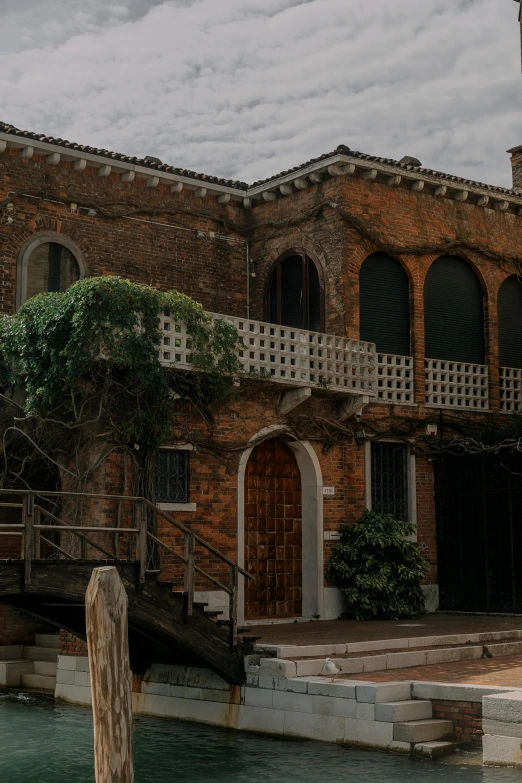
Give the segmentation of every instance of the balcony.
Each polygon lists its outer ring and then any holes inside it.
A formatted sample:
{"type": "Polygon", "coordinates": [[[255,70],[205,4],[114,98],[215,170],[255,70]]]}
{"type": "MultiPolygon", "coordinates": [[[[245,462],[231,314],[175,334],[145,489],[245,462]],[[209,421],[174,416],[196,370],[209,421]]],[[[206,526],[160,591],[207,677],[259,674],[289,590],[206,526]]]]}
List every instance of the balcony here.
{"type": "Polygon", "coordinates": [[[411,405],[415,404],[414,393],[414,362],[413,357],[387,354],[378,354],[378,368],[377,397],[379,402],[402,405],[411,405]]]}
{"type": "Polygon", "coordinates": [[[461,362],[425,359],[425,376],[426,404],[433,407],[455,408],[463,410],[478,411],[489,410],[489,380],[488,367],[484,365],[478,365],[461,362]]]}
{"type": "MultiPolygon", "coordinates": [[[[344,395],[362,395],[377,397],[377,356],[374,344],[321,333],[217,314],[210,314],[213,319],[225,320],[235,326],[245,347],[239,351],[238,358],[245,374],[268,379],[287,386],[311,386],[344,395]]],[[[161,321],[163,333],[160,360],[163,366],[182,369],[191,369],[190,353],[190,337],[187,333],[184,324],[163,315],[161,321]]]]}
{"type": "Polygon", "coordinates": [[[522,411],[522,369],[503,367],[499,367],[499,373],[500,395],[500,410],[504,413],[518,413],[522,411]]]}

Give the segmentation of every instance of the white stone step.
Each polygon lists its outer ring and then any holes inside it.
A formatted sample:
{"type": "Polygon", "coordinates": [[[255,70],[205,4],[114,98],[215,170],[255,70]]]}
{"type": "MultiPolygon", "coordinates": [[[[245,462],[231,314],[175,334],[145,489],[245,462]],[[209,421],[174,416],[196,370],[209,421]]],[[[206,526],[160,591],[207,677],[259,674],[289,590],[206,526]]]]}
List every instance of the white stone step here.
{"type": "Polygon", "coordinates": [[[417,743],[428,742],[435,740],[448,739],[453,738],[453,722],[448,720],[436,719],[431,719],[427,720],[410,721],[394,724],[393,740],[397,741],[417,743]]]}
{"type": "Polygon", "coordinates": [[[35,661],[48,661],[57,662],[58,651],[57,649],[38,646],[23,646],[23,657],[26,659],[35,661]]]}
{"type": "Polygon", "coordinates": [[[23,656],[23,649],[22,645],[11,645],[7,646],[0,646],[0,660],[10,660],[21,659],[23,656]]]}
{"type": "Polygon", "coordinates": [[[437,759],[452,754],[461,747],[463,743],[452,741],[437,740],[439,741],[434,741],[418,743],[413,746],[413,754],[426,757],[433,759],[437,759]]]}
{"type": "Polygon", "coordinates": [[[411,701],[411,682],[397,681],[399,682],[373,683],[369,683],[361,685],[357,685],[356,692],[356,698],[358,702],[375,704],[380,703],[386,703],[404,701],[411,701]]]}
{"type": "Polygon", "coordinates": [[[34,674],[42,675],[47,676],[56,676],[57,668],[57,663],[50,661],[34,661],[34,674]]]}
{"type": "Polygon", "coordinates": [[[35,674],[22,674],[21,679],[21,686],[27,688],[38,690],[54,691],[56,684],[56,677],[52,676],[47,676],[35,674]]]}
{"type": "Polygon", "coordinates": [[[15,660],[11,661],[0,661],[0,686],[9,687],[20,687],[21,676],[24,674],[29,674],[33,672],[33,662],[25,660],[15,660]]]}
{"type": "MultiPolygon", "coordinates": [[[[514,629],[510,630],[457,634],[435,635],[420,637],[409,637],[336,644],[310,645],[290,645],[256,644],[256,651],[269,651],[279,658],[287,659],[324,657],[328,656],[358,653],[366,653],[385,650],[402,650],[451,646],[489,645],[504,641],[515,640],[522,640],[522,630],[514,629]]],[[[308,673],[313,676],[312,672],[308,673]]]]}
{"type": "Polygon", "coordinates": [[[387,703],[379,703],[375,705],[375,720],[379,721],[396,723],[407,721],[413,721],[429,719],[433,718],[433,710],[431,701],[412,700],[410,701],[399,701],[387,703]]]}
{"type": "Polygon", "coordinates": [[[46,647],[58,649],[60,648],[60,639],[59,635],[51,634],[36,634],[35,638],[35,642],[36,646],[46,647]]]}

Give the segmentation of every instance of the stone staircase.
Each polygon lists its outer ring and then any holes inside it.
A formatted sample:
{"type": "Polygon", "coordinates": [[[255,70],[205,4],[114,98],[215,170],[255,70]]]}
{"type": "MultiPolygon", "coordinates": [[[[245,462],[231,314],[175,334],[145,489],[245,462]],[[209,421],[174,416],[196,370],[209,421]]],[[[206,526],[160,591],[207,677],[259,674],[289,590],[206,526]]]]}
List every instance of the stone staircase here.
{"type": "Polygon", "coordinates": [[[7,688],[25,688],[33,691],[54,693],[56,682],[57,659],[59,652],[59,636],[51,634],[36,634],[34,645],[28,645],[0,646],[0,687],[7,688]]]}
{"type": "Polygon", "coordinates": [[[316,676],[321,674],[326,655],[331,658],[341,673],[351,675],[386,671],[479,659],[485,657],[498,657],[522,654],[522,630],[503,631],[441,636],[417,637],[340,644],[320,645],[257,645],[256,650],[273,655],[280,659],[295,660],[297,669],[297,676],[316,676]]]}
{"type": "MultiPolygon", "coordinates": [[[[455,741],[453,721],[433,718],[433,709],[431,700],[416,700],[411,698],[411,683],[407,682],[390,683],[372,684],[357,686],[358,713],[367,698],[369,710],[364,711],[366,718],[373,718],[377,727],[385,723],[392,724],[393,737],[392,748],[415,755],[438,758],[452,753],[463,744],[455,741]]],[[[371,735],[371,728],[366,727],[371,735]]]]}

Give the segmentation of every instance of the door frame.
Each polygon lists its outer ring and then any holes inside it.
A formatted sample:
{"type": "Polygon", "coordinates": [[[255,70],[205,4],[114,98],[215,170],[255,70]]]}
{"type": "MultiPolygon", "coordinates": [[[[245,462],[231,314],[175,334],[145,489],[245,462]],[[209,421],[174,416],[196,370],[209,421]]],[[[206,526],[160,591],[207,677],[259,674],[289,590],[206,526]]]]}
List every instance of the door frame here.
{"type": "MultiPolygon", "coordinates": [[[[239,461],[237,491],[238,495],[237,512],[238,525],[237,530],[237,562],[243,569],[245,564],[245,481],[246,467],[251,454],[256,445],[265,440],[278,437],[291,449],[296,459],[301,475],[302,501],[302,617],[323,616],[324,592],[323,519],[322,471],[315,451],[308,441],[299,441],[292,437],[283,425],[275,425],[261,430],[248,441],[254,444],[243,452],[239,461]]],[[[245,589],[243,576],[239,576],[238,617],[240,622],[244,622],[245,589]]]]}

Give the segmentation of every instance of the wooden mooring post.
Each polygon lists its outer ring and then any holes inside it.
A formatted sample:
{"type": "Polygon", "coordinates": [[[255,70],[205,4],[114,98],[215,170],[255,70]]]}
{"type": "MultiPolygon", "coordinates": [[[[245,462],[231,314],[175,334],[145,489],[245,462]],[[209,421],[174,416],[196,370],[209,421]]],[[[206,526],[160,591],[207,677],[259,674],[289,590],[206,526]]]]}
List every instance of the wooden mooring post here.
{"type": "Polygon", "coordinates": [[[131,680],[128,645],[128,634],[127,595],[116,567],[102,567],[94,569],[86,594],[86,624],[93,708],[95,769],[96,783],[134,783],[132,740],[131,680]]]}

